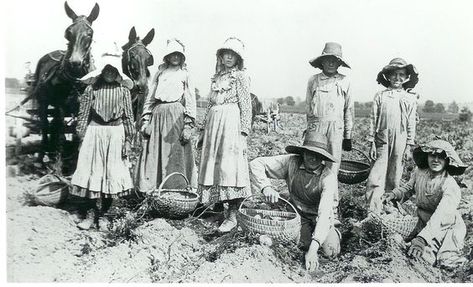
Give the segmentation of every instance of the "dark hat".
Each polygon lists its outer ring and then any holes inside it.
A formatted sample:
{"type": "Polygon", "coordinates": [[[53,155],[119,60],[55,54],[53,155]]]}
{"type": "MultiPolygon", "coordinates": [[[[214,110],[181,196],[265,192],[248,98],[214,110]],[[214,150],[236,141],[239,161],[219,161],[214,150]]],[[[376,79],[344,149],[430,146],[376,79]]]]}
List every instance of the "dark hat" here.
{"type": "Polygon", "coordinates": [[[390,83],[386,76],[392,71],[398,69],[405,68],[409,76],[409,80],[403,84],[403,89],[411,89],[415,87],[418,82],[418,73],[414,65],[407,63],[404,59],[400,58],[394,58],[378,73],[377,78],[377,82],[385,87],[389,87],[390,83]]]}
{"type": "Polygon", "coordinates": [[[351,68],[342,57],[342,48],[340,44],[333,42],[327,42],[323,50],[321,55],[309,61],[309,62],[313,67],[317,68],[322,69],[322,64],[321,66],[322,60],[323,58],[329,56],[333,56],[339,59],[342,63],[341,65],[348,68],[351,68]]]}
{"type": "Polygon", "coordinates": [[[306,135],[302,146],[294,146],[290,145],[286,147],[286,152],[291,153],[301,154],[305,151],[313,152],[321,156],[325,161],[336,162],[334,158],[328,151],[328,141],[326,136],[320,133],[316,132],[308,132],[306,135]]]}
{"type": "Polygon", "coordinates": [[[413,150],[413,158],[416,164],[420,168],[428,168],[428,162],[427,160],[428,154],[435,153],[440,153],[444,152],[449,160],[448,166],[446,168],[447,172],[451,175],[462,175],[467,167],[467,165],[463,163],[456,152],[451,144],[443,140],[435,140],[423,145],[421,145],[413,150]]]}

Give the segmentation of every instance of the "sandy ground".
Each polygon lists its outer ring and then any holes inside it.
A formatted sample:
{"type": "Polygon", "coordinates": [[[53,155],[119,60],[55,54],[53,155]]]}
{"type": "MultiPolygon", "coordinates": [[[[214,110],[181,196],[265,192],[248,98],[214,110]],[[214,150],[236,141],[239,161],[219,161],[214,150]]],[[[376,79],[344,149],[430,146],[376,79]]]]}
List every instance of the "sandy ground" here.
{"type": "MultiPolygon", "coordinates": [[[[466,186],[460,208],[468,227],[465,254],[470,262],[454,273],[410,261],[406,256],[406,247],[391,238],[379,238],[368,240],[352,232],[348,218],[344,218],[342,228],[343,238],[341,255],[333,261],[320,256],[321,267],[318,271],[310,273],[304,270],[302,253],[295,248],[274,243],[271,247],[263,245],[255,238],[238,231],[219,237],[212,236],[219,216],[204,219],[175,221],[159,218],[149,219],[132,231],[135,239],[129,240],[113,237],[114,232],[97,230],[81,231],[76,227],[77,217],[70,209],[28,205],[25,193],[36,188],[39,177],[32,168],[26,168],[31,156],[26,155],[20,160],[10,158],[6,183],[7,209],[7,276],[9,282],[136,282],[207,282],[218,283],[225,282],[252,283],[322,282],[327,283],[350,282],[473,282],[473,268],[471,248],[473,244],[473,212],[472,169],[462,178],[466,186]]],[[[282,121],[284,128],[279,134],[273,132],[267,135],[263,124],[258,122],[248,144],[250,159],[258,156],[280,154],[286,145],[300,143],[304,116],[283,114],[282,121]]],[[[357,185],[341,185],[342,201],[342,215],[359,219],[361,212],[350,203],[357,200],[362,193],[364,183],[357,185]]],[[[467,155],[468,142],[462,141],[464,148],[460,154],[467,162],[472,163],[471,153],[467,155]]],[[[366,129],[366,119],[358,120],[356,128],[362,132],[366,129]]],[[[284,183],[280,181],[273,181],[280,192],[285,190],[284,183]]],[[[433,133],[431,125],[425,125],[426,133],[433,133]]],[[[447,129],[441,125],[438,129],[447,129]]]]}

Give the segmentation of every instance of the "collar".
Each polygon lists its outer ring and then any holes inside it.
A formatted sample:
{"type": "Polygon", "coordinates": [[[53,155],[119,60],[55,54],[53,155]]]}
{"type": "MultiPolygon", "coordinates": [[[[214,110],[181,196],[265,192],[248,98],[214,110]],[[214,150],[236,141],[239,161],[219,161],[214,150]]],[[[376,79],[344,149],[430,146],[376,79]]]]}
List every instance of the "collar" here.
{"type": "Polygon", "coordinates": [[[321,72],[319,75],[320,79],[325,80],[331,78],[340,78],[341,76],[342,75],[338,73],[338,72],[331,76],[327,76],[324,72],[321,72]]]}
{"type": "Polygon", "coordinates": [[[442,172],[438,173],[434,173],[429,169],[431,168],[428,168],[428,172],[430,179],[441,178],[445,176],[446,174],[446,170],[445,168],[442,172]]]}

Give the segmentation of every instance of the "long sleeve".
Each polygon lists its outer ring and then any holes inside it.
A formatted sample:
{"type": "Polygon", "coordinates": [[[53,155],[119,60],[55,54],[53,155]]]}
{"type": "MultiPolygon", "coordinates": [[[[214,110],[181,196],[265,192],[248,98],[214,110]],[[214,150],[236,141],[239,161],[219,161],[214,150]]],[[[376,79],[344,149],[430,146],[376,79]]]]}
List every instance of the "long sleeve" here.
{"type": "Polygon", "coordinates": [[[293,155],[278,155],[280,156],[264,157],[260,157],[255,159],[250,162],[250,175],[251,183],[254,189],[260,192],[266,187],[271,185],[270,178],[275,179],[287,179],[288,175],[289,165],[290,160],[295,156],[293,155]]]}
{"type": "Polygon", "coordinates": [[[325,240],[328,234],[331,224],[333,216],[333,202],[336,190],[337,190],[337,180],[334,174],[331,172],[322,180],[322,188],[323,188],[319,205],[317,215],[317,222],[313,233],[312,238],[322,244],[325,240]]]}
{"type": "Polygon", "coordinates": [[[351,139],[352,135],[353,125],[354,110],[353,105],[353,100],[351,94],[351,88],[349,83],[348,82],[346,89],[344,97],[345,97],[344,112],[344,138],[347,139],[351,139]]]}
{"type": "Polygon", "coordinates": [[[310,121],[311,123],[311,119],[313,116],[312,104],[313,96],[313,92],[312,88],[315,80],[315,76],[312,76],[308,81],[306,95],[306,115],[308,124],[310,121]]]}
{"type": "Polygon", "coordinates": [[[148,86],[151,87],[148,89],[148,93],[146,96],[143,108],[143,110],[141,118],[143,120],[149,120],[153,105],[154,104],[156,100],[154,96],[157,88],[159,75],[161,74],[161,71],[158,71],[152,79],[148,86]]]}
{"type": "MultiPolygon", "coordinates": [[[[447,226],[454,224],[456,219],[457,211],[461,198],[461,191],[459,187],[453,178],[449,177],[445,182],[442,187],[443,193],[442,198],[434,212],[426,224],[426,225],[419,234],[422,238],[429,242],[438,235],[442,234],[442,230],[447,226]]],[[[437,238],[437,239],[441,240],[441,238],[437,238]]]]}
{"type": "Polygon", "coordinates": [[[412,197],[415,192],[414,188],[415,186],[418,171],[417,167],[412,174],[408,182],[403,185],[398,187],[391,191],[395,194],[397,200],[403,202],[407,200],[411,197],[412,197]]]}
{"type": "Polygon", "coordinates": [[[412,101],[411,106],[411,108],[409,112],[407,123],[407,142],[405,142],[409,145],[415,145],[416,122],[417,109],[417,105],[416,101],[412,101]]]}
{"type": "Polygon", "coordinates": [[[374,98],[373,100],[372,109],[370,120],[370,124],[368,137],[368,141],[370,142],[374,142],[375,132],[376,134],[376,128],[378,120],[378,116],[379,102],[381,93],[377,93],[374,98]]]}
{"type": "Polygon", "coordinates": [[[124,105],[123,122],[125,130],[125,140],[131,143],[136,131],[133,122],[133,116],[132,105],[131,94],[128,88],[123,87],[122,90],[124,94],[124,105]]]}
{"type": "Polygon", "coordinates": [[[185,86],[184,96],[185,102],[184,100],[185,112],[184,110],[185,116],[185,123],[189,123],[194,124],[196,116],[196,105],[195,88],[190,78],[187,74],[185,86]]]}
{"type": "Polygon", "coordinates": [[[248,135],[251,129],[252,109],[251,103],[250,88],[250,80],[247,75],[243,73],[239,73],[239,75],[237,78],[237,90],[238,102],[240,110],[241,133],[248,135]]]}
{"type": "Polygon", "coordinates": [[[90,116],[90,112],[93,101],[93,93],[92,86],[89,85],[85,90],[83,94],[80,98],[80,105],[78,117],[76,130],[80,138],[83,138],[85,134],[89,120],[90,116]]]}

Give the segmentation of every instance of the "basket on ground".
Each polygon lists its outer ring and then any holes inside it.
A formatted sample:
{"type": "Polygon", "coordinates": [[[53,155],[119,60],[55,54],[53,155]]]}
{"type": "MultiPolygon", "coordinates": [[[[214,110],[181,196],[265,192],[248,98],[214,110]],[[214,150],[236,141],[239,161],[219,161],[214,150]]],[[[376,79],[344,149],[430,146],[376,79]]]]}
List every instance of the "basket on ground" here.
{"type": "Polygon", "coordinates": [[[244,231],[268,235],[274,240],[283,243],[298,242],[300,234],[301,223],[301,219],[294,206],[286,200],[282,198],[279,198],[288,204],[289,204],[293,211],[293,212],[273,210],[267,210],[252,208],[244,208],[243,205],[247,199],[256,195],[251,195],[242,202],[238,210],[237,215],[238,224],[241,226],[244,231]]]}
{"type": "Polygon", "coordinates": [[[33,191],[28,193],[28,195],[31,200],[33,204],[40,205],[51,206],[51,207],[59,205],[63,203],[67,197],[69,193],[69,189],[70,185],[69,181],[59,176],[51,174],[49,174],[39,179],[39,186],[33,191]]]}
{"type": "Polygon", "coordinates": [[[352,149],[364,155],[363,156],[367,159],[368,163],[360,161],[354,160],[341,160],[340,166],[338,174],[338,178],[339,182],[347,184],[355,184],[360,183],[364,181],[368,178],[371,168],[370,162],[370,158],[363,152],[358,149],[354,148],[352,149]]]}
{"type": "Polygon", "coordinates": [[[182,173],[174,172],[165,177],[157,189],[152,193],[153,201],[152,207],[161,215],[165,217],[172,218],[180,218],[185,217],[195,210],[199,202],[199,197],[194,191],[193,193],[188,180],[182,173]],[[186,183],[186,187],[179,189],[164,189],[163,187],[167,180],[171,177],[177,175],[183,177],[186,183]]]}

